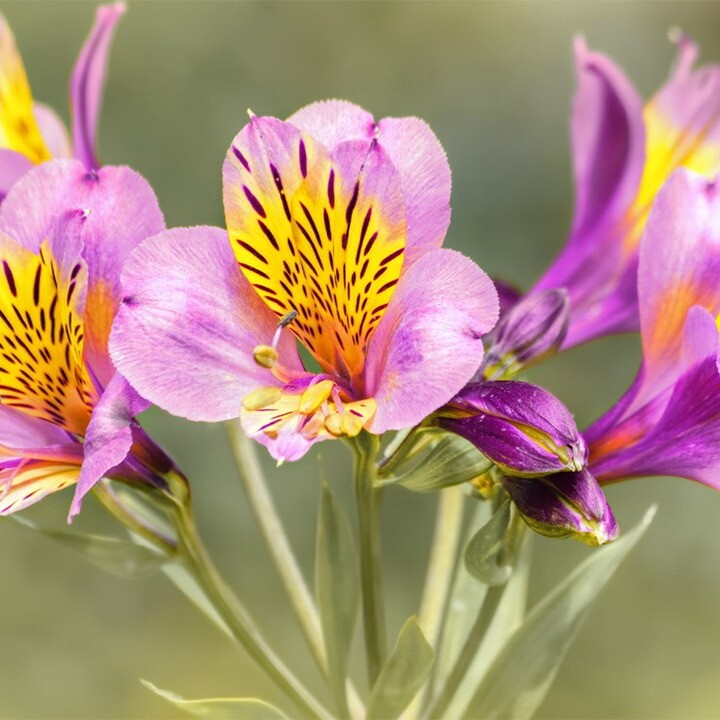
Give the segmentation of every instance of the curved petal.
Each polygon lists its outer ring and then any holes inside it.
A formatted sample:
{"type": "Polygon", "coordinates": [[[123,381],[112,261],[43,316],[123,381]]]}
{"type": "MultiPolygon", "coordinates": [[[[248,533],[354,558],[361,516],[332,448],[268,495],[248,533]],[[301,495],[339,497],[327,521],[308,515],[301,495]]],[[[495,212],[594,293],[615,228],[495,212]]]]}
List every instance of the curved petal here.
{"type": "MultiPolygon", "coordinates": [[[[225,230],[209,227],[170,229],[146,241],[129,258],[123,276],[125,297],[117,315],[110,341],[111,355],[118,369],[145,398],[173,414],[194,420],[219,421],[239,416],[242,397],[257,386],[280,384],[268,370],[257,365],[253,359],[253,349],[260,344],[270,344],[278,321],[242,275],[233,257],[225,230]]],[[[283,331],[278,349],[280,365],[293,370],[302,370],[292,334],[283,331]]]]}
{"type": "Polygon", "coordinates": [[[446,249],[438,249],[426,253],[404,273],[382,320],[371,339],[368,351],[365,378],[365,395],[377,401],[377,411],[371,430],[376,433],[409,427],[419,422],[450,399],[468,382],[480,365],[483,357],[482,336],[491,329],[497,320],[499,311],[498,297],[491,280],[476,264],[458,252],[446,249]]]}
{"type": "Polygon", "coordinates": [[[82,231],[83,256],[88,266],[89,278],[86,308],[85,345],[86,356],[101,385],[107,385],[114,371],[107,355],[107,343],[111,325],[121,297],[120,272],[129,253],[144,239],[164,229],[164,220],[153,191],[145,179],[127,167],[105,167],[95,172],[88,172],[80,162],[72,160],[56,160],[38,166],[17,183],[0,208],[0,229],[35,253],[59,217],[71,211],[80,210],[85,214],[82,231]]]}
{"type": "Polygon", "coordinates": [[[86,433],[84,443],[84,457],[68,518],[69,522],[80,512],[82,499],[107,472],[124,461],[133,443],[132,424],[135,417],[149,406],[148,402],[141,398],[121,375],[115,374],[93,411],[86,433]]]}
{"type": "Polygon", "coordinates": [[[404,195],[407,232],[405,264],[410,264],[426,252],[442,245],[450,220],[451,173],[447,157],[437,137],[425,122],[417,118],[385,118],[376,124],[371,114],[358,106],[343,100],[327,100],[306,106],[289,118],[288,122],[305,131],[331,150],[343,142],[353,140],[376,141],[386,153],[399,173],[404,195]]]}
{"type": "Polygon", "coordinates": [[[312,103],[302,108],[289,117],[287,122],[308,133],[330,151],[340,143],[352,140],[365,140],[369,142],[375,136],[376,126],[373,116],[361,107],[347,101],[334,99],[312,103]]]}
{"type": "Polygon", "coordinates": [[[0,148],[0,202],[1,204],[12,187],[20,178],[33,168],[33,164],[23,155],[14,151],[0,148]]]}
{"type": "Polygon", "coordinates": [[[63,122],[55,111],[47,105],[40,103],[34,103],[33,109],[34,115],[43,138],[53,158],[59,159],[72,157],[70,142],[67,130],[63,122]]]}
{"type": "Polygon", "coordinates": [[[645,133],[641,99],[620,70],[606,57],[588,50],[580,38],[575,46],[578,88],[573,105],[572,136],[576,207],[570,238],[562,252],[535,286],[536,290],[566,287],[570,296],[572,312],[564,347],[570,347],[598,336],[637,329],[636,255],[626,252],[623,244],[627,231],[626,216],[638,191],[645,161],[645,133]]]}
{"type": "Polygon", "coordinates": [[[70,86],[70,98],[73,120],[72,124],[74,156],[83,163],[87,169],[94,170],[100,166],[96,155],[96,133],[105,78],[108,55],[117,22],[126,11],[125,3],[118,2],[113,4],[101,6],[97,9],[95,23],[79,55],[72,74],[70,86]]]}
{"type": "Polygon", "coordinates": [[[31,461],[20,463],[16,468],[7,468],[0,472],[0,483],[6,482],[10,483],[0,495],[0,517],[11,514],[34,504],[49,494],[63,489],[76,482],[80,471],[79,465],[59,462],[31,461]]]}

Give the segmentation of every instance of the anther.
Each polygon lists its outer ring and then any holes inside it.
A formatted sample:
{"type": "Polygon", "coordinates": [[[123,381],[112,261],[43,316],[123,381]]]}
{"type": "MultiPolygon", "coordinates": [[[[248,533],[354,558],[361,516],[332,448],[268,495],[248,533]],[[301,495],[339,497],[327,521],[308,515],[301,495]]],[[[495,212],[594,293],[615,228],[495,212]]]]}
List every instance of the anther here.
{"type": "Polygon", "coordinates": [[[253,357],[255,362],[259,365],[266,368],[271,369],[277,364],[278,356],[277,352],[274,347],[266,345],[257,345],[253,351],[253,357]]]}
{"type": "Polygon", "coordinates": [[[261,387],[254,390],[247,394],[242,400],[242,407],[248,411],[255,411],[269,406],[279,400],[282,394],[280,388],[269,386],[267,387],[261,387]]]}
{"type": "Polygon", "coordinates": [[[309,415],[317,411],[329,398],[334,387],[334,383],[330,380],[323,380],[312,385],[305,390],[301,397],[299,407],[299,411],[304,414],[309,415]]]}

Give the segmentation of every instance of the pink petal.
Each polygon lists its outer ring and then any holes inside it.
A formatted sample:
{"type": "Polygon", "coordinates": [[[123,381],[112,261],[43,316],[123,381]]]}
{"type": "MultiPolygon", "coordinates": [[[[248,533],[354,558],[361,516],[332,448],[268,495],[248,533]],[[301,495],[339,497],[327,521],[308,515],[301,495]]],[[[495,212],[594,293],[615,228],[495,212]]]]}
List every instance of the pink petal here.
{"type": "Polygon", "coordinates": [[[14,151],[0,148],[0,204],[4,199],[14,184],[26,173],[33,168],[33,164],[23,155],[14,151]]]}
{"type": "Polygon", "coordinates": [[[365,379],[365,395],[376,400],[378,408],[371,430],[376,433],[409,427],[419,422],[454,396],[472,377],[480,365],[483,357],[482,336],[495,326],[499,311],[498,297],[492,282],[478,266],[458,252],[446,249],[438,249],[426,253],[404,273],[382,320],[371,339],[368,351],[365,379]]]}
{"type": "MultiPolygon", "coordinates": [[[[278,321],[245,279],[236,264],[225,232],[219,228],[197,227],[168,230],[146,241],[129,258],[123,276],[125,296],[114,325],[110,343],[112,358],[118,369],[144,397],[171,413],[194,420],[219,421],[239,416],[242,397],[257,386],[279,384],[269,370],[259,367],[253,360],[253,349],[260,344],[270,344],[278,321]]],[[[278,350],[281,365],[300,371],[302,367],[291,333],[283,332],[278,350]]]]}
{"type": "Polygon", "coordinates": [[[369,143],[375,138],[399,173],[403,191],[407,224],[406,263],[412,263],[425,252],[442,245],[450,220],[451,175],[447,157],[438,139],[426,123],[418,118],[386,118],[376,124],[368,112],[346,101],[330,100],[311,104],[289,117],[288,122],[307,132],[330,150],[345,141],[362,140],[369,143]]]}
{"type": "Polygon", "coordinates": [[[72,127],[74,156],[88,169],[95,170],[100,166],[96,154],[96,135],[109,51],[117,22],[127,10],[124,3],[118,2],[111,5],[103,5],[97,9],[95,22],[77,60],[71,77],[70,90],[71,109],[73,118],[72,127]]]}
{"type": "Polygon", "coordinates": [[[327,148],[331,150],[340,143],[352,140],[371,140],[374,136],[376,128],[373,116],[362,108],[352,103],[342,100],[327,100],[310,104],[301,109],[288,118],[287,122],[309,134],[327,148]]]}
{"type": "Polygon", "coordinates": [[[149,404],[138,395],[122,376],[116,374],[108,385],[93,412],[85,435],[83,463],[68,517],[69,522],[80,512],[82,499],[109,470],[121,464],[128,454],[133,443],[133,438],[131,426],[135,416],[147,408],[149,404]]]}
{"type": "Polygon", "coordinates": [[[63,122],[54,110],[48,106],[40,103],[34,103],[33,110],[38,126],[45,142],[53,158],[59,159],[68,158],[72,155],[69,136],[66,128],[63,122]]]}
{"type": "Polygon", "coordinates": [[[120,301],[120,273],[128,255],[142,240],[164,229],[164,220],[153,191],[145,179],[127,167],[105,167],[89,173],[80,162],[72,160],[54,160],[38,166],[17,183],[0,208],[0,229],[35,253],[59,218],[72,211],[82,211],[85,216],[82,232],[83,256],[88,266],[89,278],[85,335],[85,348],[94,371],[102,385],[110,381],[113,370],[107,355],[107,341],[112,321],[120,301]]]}

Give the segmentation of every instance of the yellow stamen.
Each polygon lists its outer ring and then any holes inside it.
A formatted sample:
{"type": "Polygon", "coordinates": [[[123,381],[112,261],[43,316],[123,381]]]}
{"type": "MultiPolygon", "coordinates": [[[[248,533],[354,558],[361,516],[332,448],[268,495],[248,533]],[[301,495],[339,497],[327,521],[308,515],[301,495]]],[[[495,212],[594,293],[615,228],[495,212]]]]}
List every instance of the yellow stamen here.
{"type": "Polygon", "coordinates": [[[252,391],[242,399],[242,407],[249,411],[259,410],[271,405],[279,400],[282,394],[280,388],[269,386],[258,388],[252,391]]]}
{"type": "Polygon", "coordinates": [[[309,387],[301,396],[299,407],[299,412],[307,415],[311,415],[323,405],[328,399],[333,391],[334,383],[329,380],[323,380],[309,387]]]}
{"type": "Polygon", "coordinates": [[[278,358],[277,352],[273,347],[266,345],[257,345],[253,352],[253,357],[256,363],[261,366],[266,368],[271,369],[277,364],[278,358]]]}

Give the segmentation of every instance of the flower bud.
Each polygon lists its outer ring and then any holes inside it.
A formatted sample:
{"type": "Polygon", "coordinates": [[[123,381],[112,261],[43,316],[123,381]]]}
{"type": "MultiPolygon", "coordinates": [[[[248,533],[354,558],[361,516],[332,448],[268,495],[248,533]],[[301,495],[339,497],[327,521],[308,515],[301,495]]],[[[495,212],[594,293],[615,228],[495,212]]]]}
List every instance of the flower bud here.
{"type": "Polygon", "coordinates": [[[531,477],[566,471],[580,471],[585,467],[588,453],[586,444],[579,432],[572,416],[560,400],[544,389],[527,383],[515,381],[488,381],[468,384],[436,418],[439,425],[469,440],[487,457],[507,474],[531,477]]]}
{"type": "Polygon", "coordinates": [[[583,470],[579,472],[557,473],[546,477],[524,478],[504,476],[501,480],[503,486],[529,526],[540,534],[556,537],[573,537],[590,545],[603,545],[617,538],[619,530],[611,509],[598,483],[590,472],[583,470]]]}
{"type": "Polygon", "coordinates": [[[523,368],[555,353],[560,347],[566,335],[569,321],[569,301],[565,289],[534,293],[524,298],[508,310],[491,334],[491,343],[483,363],[482,376],[489,380],[497,380],[514,376],[523,368]]]}

